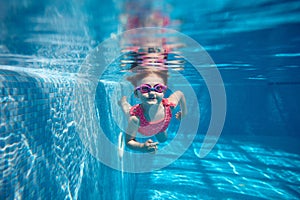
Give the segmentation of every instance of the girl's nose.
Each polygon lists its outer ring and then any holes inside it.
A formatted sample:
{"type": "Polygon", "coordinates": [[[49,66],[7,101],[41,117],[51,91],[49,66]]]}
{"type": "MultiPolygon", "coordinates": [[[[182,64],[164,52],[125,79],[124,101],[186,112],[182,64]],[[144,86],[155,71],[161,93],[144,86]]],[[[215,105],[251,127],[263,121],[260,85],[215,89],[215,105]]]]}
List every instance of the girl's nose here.
{"type": "Polygon", "coordinates": [[[147,93],[153,95],[155,94],[155,91],[153,90],[151,90],[147,93]]]}

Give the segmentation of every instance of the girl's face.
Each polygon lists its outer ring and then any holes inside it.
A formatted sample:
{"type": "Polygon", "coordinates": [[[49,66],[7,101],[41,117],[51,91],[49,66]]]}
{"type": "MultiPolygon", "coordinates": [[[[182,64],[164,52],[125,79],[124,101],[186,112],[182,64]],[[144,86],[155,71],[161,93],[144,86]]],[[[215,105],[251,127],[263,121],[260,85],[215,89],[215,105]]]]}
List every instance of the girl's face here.
{"type": "MultiPolygon", "coordinates": [[[[141,101],[144,104],[151,105],[160,104],[164,96],[164,92],[160,93],[152,90],[147,93],[143,93],[139,91],[137,91],[137,96],[141,101]]],[[[138,86],[142,85],[143,84],[147,84],[151,85],[151,87],[155,86],[157,84],[161,84],[165,85],[163,79],[155,74],[150,74],[137,82],[138,86]]]]}

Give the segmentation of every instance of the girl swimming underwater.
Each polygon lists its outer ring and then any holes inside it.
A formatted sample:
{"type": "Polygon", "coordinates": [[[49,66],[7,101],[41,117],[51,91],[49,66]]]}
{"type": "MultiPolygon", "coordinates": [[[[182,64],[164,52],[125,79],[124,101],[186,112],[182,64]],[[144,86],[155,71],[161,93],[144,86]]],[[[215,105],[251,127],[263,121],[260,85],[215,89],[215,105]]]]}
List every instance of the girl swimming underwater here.
{"type": "Polygon", "coordinates": [[[176,91],[167,98],[163,98],[167,89],[167,79],[168,77],[167,70],[146,69],[139,71],[136,75],[126,78],[135,86],[134,92],[135,96],[139,99],[141,103],[133,106],[128,103],[125,96],[120,100],[120,105],[125,114],[128,116],[128,126],[126,132],[126,144],[129,148],[145,152],[152,152],[156,151],[158,142],[163,142],[167,141],[167,134],[166,129],[168,128],[172,115],[172,111],[178,104],[180,107],[180,111],[176,113],[175,117],[180,120],[182,118],[187,114],[186,102],[184,94],[180,91],[176,91]],[[136,138],[137,131],[143,135],[150,137],[155,135],[157,142],[154,142],[150,139],[143,143],[138,142],[136,138]]]}

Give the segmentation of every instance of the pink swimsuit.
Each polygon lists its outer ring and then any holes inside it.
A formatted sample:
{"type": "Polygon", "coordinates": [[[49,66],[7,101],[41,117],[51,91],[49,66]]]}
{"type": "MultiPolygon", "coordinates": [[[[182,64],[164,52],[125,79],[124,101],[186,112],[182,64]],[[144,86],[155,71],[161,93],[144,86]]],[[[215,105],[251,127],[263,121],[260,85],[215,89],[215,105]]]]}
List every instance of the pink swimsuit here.
{"type": "Polygon", "coordinates": [[[130,110],[130,115],[132,116],[136,116],[139,118],[140,122],[140,126],[138,130],[140,133],[146,136],[151,136],[161,132],[164,132],[167,128],[170,122],[172,116],[171,107],[175,107],[176,105],[173,103],[168,102],[168,100],[167,99],[163,99],[162,102],[165,109],[165,116],[163,119],[156,121],[152,122],[148,122],[144,115],[143,110],[140,104],[133,106],[130,110]]]}

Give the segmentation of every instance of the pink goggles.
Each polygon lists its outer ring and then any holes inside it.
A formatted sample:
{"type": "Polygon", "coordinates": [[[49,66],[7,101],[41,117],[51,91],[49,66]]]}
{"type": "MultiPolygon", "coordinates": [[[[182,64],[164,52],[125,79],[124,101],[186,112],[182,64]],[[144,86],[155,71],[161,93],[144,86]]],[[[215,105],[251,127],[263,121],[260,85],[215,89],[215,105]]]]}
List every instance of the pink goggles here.
{"type": "Polygon", "coordinates": [[[139,90],[142,93],[149,93],[150,91],[154,91],[159,93],[163,93],[167,88],[167,86],[161,84],[157,84],[152,87],[151,86],[150,84],[143,84],[135,88],[135,90],[139,90]]]}

